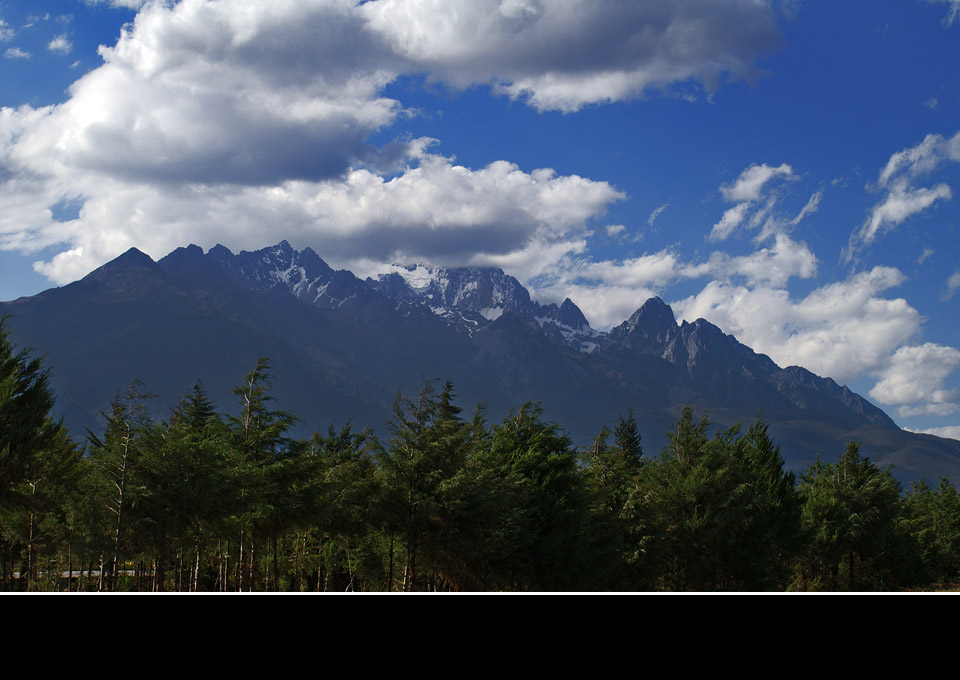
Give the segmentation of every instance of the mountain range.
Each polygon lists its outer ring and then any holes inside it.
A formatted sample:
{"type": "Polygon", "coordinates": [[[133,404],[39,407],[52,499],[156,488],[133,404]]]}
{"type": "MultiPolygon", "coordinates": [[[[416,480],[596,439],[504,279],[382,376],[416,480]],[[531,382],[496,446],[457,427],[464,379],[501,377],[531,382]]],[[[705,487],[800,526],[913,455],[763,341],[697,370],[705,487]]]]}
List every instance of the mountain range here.
{"type": "Polygon", "coordinates": [[[848,388],[796,366],[782,368],[703,319],[678,324],[670,307],[657,297],[644,302],[631,317],[607,333],[591,328],[582,311],[569,299],[560,304],[539,304],[516,279],[495,268],[442,268],[396,265],[376,279],[361,279],[348,271],[333,269],[310,248],[298,252],[285,241],[271,248],[235,254],[219,245],[206,252],[194,245],[178,249],[157,262],[134,248],[75,283],[0,305],[0,313],[9,314],[14,341],[45,356],[58,398],[57,409],[75,434],[99,430],[111,398],[135,376],[157,397],[151,401],[156,417],[165,417],[184,392],[200,379],[222,410],[234,412],[232,389],[262,356],[271,358],[275,405],[299,416],[303,433],[350,421],[384,434],[398,390],[412,396],[428,379],[451,380],[465,412],[482,403],[491,422],[529,401],[542,403],[546,418],[558,422],[577,443],[585,443],[631,408],[638,421],[647,453],[653,454],[664,444],[668,428],[688,404],[720,426],[752,422],[760,412],[789,467],[801,471],[818,456],[833,461],[851,439],[863,443],[862,452],[882,465],[891,465],[903,481],[944,476],[960,482],[960,442],[901,430],[884,412],[848,388]]]}

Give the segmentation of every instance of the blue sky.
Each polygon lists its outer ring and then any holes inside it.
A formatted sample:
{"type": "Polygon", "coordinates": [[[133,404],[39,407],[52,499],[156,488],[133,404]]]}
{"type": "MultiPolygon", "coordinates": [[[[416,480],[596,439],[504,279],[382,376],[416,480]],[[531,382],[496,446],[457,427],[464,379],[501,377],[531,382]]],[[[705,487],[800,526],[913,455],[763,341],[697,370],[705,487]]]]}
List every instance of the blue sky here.
{"type": "Polygon", "coordinates": [[[362,276],[397,261],[500,266],[523,281],[544,303],[572,297],[596,328],[619,324],[650,295],[661,295],[683,319],[706,318],[782,365],[800,364],[871,397],[903,426],[960,438],[960,198],[960,0],[701,0],[369,0],[184,0],[175,3],[128,0],[0,0],[0,300],[74,281],[133,245],[156,258],[185,243],[253,250],[286,239],[362,276]]]}

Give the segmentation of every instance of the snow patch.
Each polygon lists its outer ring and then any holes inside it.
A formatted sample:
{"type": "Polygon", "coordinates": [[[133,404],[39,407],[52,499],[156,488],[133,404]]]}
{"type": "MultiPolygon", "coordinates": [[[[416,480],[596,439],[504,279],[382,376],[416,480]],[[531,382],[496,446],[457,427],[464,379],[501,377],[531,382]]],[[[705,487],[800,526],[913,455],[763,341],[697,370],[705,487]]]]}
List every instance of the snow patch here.
{"type": "Polygon", "coordinates": [[[479,314],[489,321],[494,321],[501,317],[504,311],[502,307],[488,307],[480,310],[479,314]]]}
{"type": "Polygon", "coordinates": [[[432,270],[425,266],[419,264],[412,267],[403,267],[395,265],[391,266],[392,271],[399,274],[412,289],[417,290],[423,290],[430,287],[438,278],[432,270]]]}

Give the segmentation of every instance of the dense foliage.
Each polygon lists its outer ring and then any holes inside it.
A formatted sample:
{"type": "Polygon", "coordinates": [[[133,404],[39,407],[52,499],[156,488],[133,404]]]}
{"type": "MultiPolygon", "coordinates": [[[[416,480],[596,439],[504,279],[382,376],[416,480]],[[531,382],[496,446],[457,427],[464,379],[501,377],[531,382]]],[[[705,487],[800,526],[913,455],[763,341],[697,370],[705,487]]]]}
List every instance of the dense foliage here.
{"type": "Polygon", "coordinates": [[[880,470],[852,443],[836,462],[813,464],[798,480],[788,471],[763,422],[717,431],[685,408],[658,455],[646,455],[633,413],[622,414],[585,449],[577,450],[559,426],[531,403],[490,426],[481,409],[464,418],[452,385],[428,383],[414,396],[398,394],[387,440],[348,424],[302,440],[291,437],[295,416],[272,407],[270,363],[261,359],[236,389],[236,415],[220,414],[199,383],[188,390],[165,422],[148,418],[149,396],[136,380],[120,391],[104,418],[106,426],[78,447],[52,417],[53,399],[42,365],[11,345],[0,321],[0,586],[3,590],[100,591],[470,591],[671,590],[676,591],[881,590],[934,587],[960,579],[960,498],[947,479],[935,489],[921,482],[905,493],[889,470],[880,470]]]}

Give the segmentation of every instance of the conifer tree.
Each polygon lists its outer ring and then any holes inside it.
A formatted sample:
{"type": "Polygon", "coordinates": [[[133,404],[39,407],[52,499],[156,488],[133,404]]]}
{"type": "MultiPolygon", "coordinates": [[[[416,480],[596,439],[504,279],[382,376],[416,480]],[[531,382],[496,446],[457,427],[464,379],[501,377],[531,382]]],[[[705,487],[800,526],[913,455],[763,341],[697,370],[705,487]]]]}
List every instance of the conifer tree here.
{"type": "MultiPolygon", "coordinates": [[[[276,540],[289,516],[288,499],[283,492],[288,482],[289,462],[296,454],[294,441],[287,436],[297,419],[287,411],[271,409],[272,365],[268,359],[262,358],[256,362],[255,369],[245,376],[241,385],[233,390],[240,403],[240,415],[230,418],[230,437],[235,463],[238,511],[236,518],[239,535],[236,585],[238,590],[253,590],[256,586],[257,550],[272,549],[276,557],[276,540]],[[263,546],[265,540],[270,546],[263,546]]],[[[273,579],[276,580],[276,558],[273,562],[273,579]]]]}
{"type": "Polygon", "coordinates": [[[128,544],[127,537],[140,537],[136,524],[137,518],[134,512],[136,505],[143,497],[142,481],[139,477],[142,459],[149,447],[156,445],[151,439],[155,432],[145,401],[153,396],[145,392],[142,382],[134,378],[125,390],[116,394],[108,414],[104,413],[106,428],[102,440],[90,431],[89,436],[91,463],[98,497],[102,506],[110,513],[108,557],[101,560],[101,587],[116,591],[120,571],[123,567],[122,553],[128,544]]]}
{"type": "Polygon", "coordinates": [[[915,482],[905,500],[907,528],[917,542],[923,566],[923,572],[919,579],[922,584],[951,584],[960,579],[960,498],[955,487],[945,478],[941,478],[936,490],[922,480],[915,482]]]}
{"type": "Polygon", "coordinates": [[[554,424],[544,420],[542,406],[527,403],[492,429],[485,465],[500,468],[502,476],[516,484],[522,524],[517,547],[514,551],[514,588],[536,590],[553,590],[576,589],[585,582],[589,569],[587,558],[588,536],[588,495],[577,465],[577,456],[569,438],[554,424]]]}
{"type": "Polygon", "coordinates": [[[400,536],[405,548],[403,588],[406,592],[421,588],[420,567],[422,563],[421,552],[430,553],[446,511],[445,494],[449,489],[449,482],[462,468],[467,429],[459,416],[461,410],[452,403],[452,385],[448,382],[439,398],[430,382],[421,388],[415,402],[399,394],[394,405],[394,418],[389,425],[392,435],[387,447],[379,449],[378,456],[384,487],[384,505],[387,531],[400,536]]]}
{"type": "Polygon", "coordinates": [[[54,397],[49,385],[49,373],[38,358],[31,359],[26,350],[19,350],[9,338],[8,317],[4,315],[0,320],[0,509],[22,505],[26,499],[22,485],[26,480],[28,470],[42,450],[55,450],[66,433],[63,423],[53,420],[54,397]]]}
{"type": "Polygon", "coordinates": [[[851,441],[842,457],[834,463],[825,464],[818,459],[801,477],[802,520],[805,533],[806,549],[799,566],[796,585],[801,588],[835,590],[861,590],[892,589],[909,578],[908,572],[915,569],[916,549],[902,523],[903,510],[900,485],[889,470],[881,470],[867,458],[861,456],[859,444],[851,441]]]}

